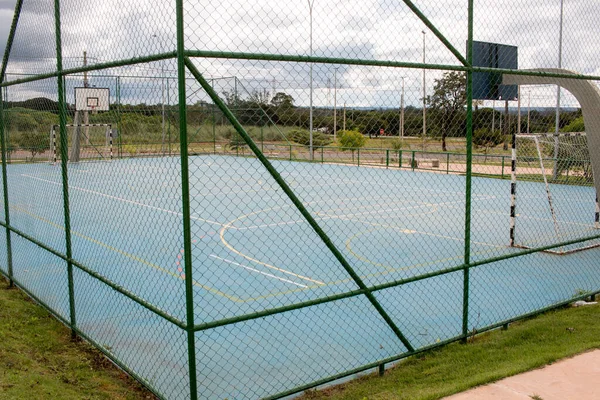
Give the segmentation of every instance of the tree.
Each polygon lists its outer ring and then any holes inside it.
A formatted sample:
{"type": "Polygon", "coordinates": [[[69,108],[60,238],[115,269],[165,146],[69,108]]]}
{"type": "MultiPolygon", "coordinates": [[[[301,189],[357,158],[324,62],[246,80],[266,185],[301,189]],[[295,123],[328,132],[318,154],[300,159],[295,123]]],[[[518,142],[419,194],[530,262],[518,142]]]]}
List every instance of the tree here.
{"type": "Polygon", "coordinates": [[[445,72],[442,78],[435,80],[433,95],[427,97],[427,101],[432,112],[437,114],[441,125],[442,151],[447,151],[446,140],[448,134],[455,135],[459,134],[463,129],[463,114],[466,103],[466,83],[465,74],[461,72],[453,72],[445,72]]]}
{"type": "Polygon", "coordinates": [[[561,131],[566,132],[583,132],[585,131],[585,127],[583,118],[582,116],[577,118],[572,121],[567,125],[561,129],[561,131]]]}
{"type": "Polygon", "coordinates": [[[354,161],[354,151],[362,147],[366,144],[367,139],[364,135],[357,131],[340,131],[338,134],[338,140],[339,146],[342,151],[351,150],[352,152],[352,161],[354,161]]]}
{"type": "Polygon", "coordinates": [[[47,133],[42,131],[24,132],[20,135],[18,141],[19,147],[30,152],[32,156],[32,160],[36,154],[40,154],[44,152],[50,148],[49,137],[47,133]]]}
{"type": "MultiPolygon", "coordinates": [[[[486,128],[481,128],[473,131],[473,144],[477,147],[484,148],[484,154],[488,154],[489,149],[495,147],[503,142],[503,136],[500,130],[491,131],[490,129],[486,128]]],[[[484,162],[488,159],[485,157],[484,162]]]]}
{"type": "Polygon", "coordinates": [[[271,104],[275,107],[279,109],[286,110],[292,108],[294,100],[293,97],[283,92],[279,92],[275,94],[271,100],[271,104]]]}

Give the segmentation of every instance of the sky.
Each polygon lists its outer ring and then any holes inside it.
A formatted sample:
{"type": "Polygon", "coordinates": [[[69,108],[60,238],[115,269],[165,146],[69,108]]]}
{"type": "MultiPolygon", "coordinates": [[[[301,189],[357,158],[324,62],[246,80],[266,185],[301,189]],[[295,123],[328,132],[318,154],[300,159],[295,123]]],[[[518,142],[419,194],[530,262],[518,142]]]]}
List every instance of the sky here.
{"type": "MultiPolygon", "coordinates": [[[[190,0],[185,2],[186,47],[190,49],[308,55],[395,61],[422,62],[424,55],[428,63],[459,65],[459,61],[421,20],[399,0],[286,0],[190,0]]],[[[64,64],[66,68],[81,65],[83,51],[87,51],[89,64],[175,50],[175,20],[174,1],[158,1],[106,0],[90,8],[90,3],[78,0],[64,0],[61,7],[64,64]]],[[[477,0],[475,10],[474,39],[513,45],[519,47],[519,68],[558,67],[560,20],[560,0],[477,0]]],[[[333,101],[353,107],[398,107],[404,82],[405,105],[419,105],[423,96],[423,70],[341,65],[313,64],[314,105],[332,106],[333,101]]],[[[218,59],[195,59],[196,66],[209,78],[236,76],[240,87],[232,80],[214,81],[221,93],[241,90],[246,93],[283,91],[292,95],[297,105],[309,105],[310,64],[218,59]]],[[[24,0],[23,12],[8,69],[10,73],[50,73],[55,67],[54,48],[53,2],[45,0],[24,0]]],[[[562,66],[583,73],[600,75],[599,31],[596,27],[599,11],[593,0],[564,0],[562,66]]],[[[176,98],[175,80],[162,77],[175,77],[176,67],[172,60],[105,72],[122,76],[122,96],[132,102],[159,103],[162,96],[162,85],[169,81],[168,98],[176,98]]],[[[416,5],[459,52],[464,55],[467,37],[467,19],[466,0],[415,0],[416,5]]],[[[521,98],[537,106],[551,106],[557,89],[552,87],[523,87],[521,98]]],[[[11,21],[15,0],[0,0],[0,48],[3,52],[11,21]]],[[[435,80],[441,77],[442,71],[426,71],[426,93],[431,94],[435,80]]],[[[24,89],[18,96],[24,97],[52,90],[42,84],[24,89]]],[[[190,83],[190,102],[207,99],[197,85],[190,83]]],[[[101,86],[114,86],[115,78],[97,77],[94,84],[101,86]]],[[[577,105],[566,92],[562,100],[564,105],[577,105]]],[[[81,77],[72,79],[71,86],[80,84],[81,77]]]]}
{"type": "Polygon", "coordinates": [[[14,7],[15,7],[16,0],[0,0],[0,51],[3,55],[10,28],[12,20],[14,7]]]}

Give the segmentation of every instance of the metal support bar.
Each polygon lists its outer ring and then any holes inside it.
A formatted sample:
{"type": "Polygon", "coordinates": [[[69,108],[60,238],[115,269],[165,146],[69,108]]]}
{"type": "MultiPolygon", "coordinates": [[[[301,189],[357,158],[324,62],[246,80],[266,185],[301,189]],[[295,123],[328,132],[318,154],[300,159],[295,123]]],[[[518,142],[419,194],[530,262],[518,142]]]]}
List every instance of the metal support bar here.
{"type": "Polygon", "coordinates": [[[6,129],[4,117],[4,106],[2,92],[0,89],[0,145],[2,168],[3,201],[4,203],[4,216],[6,224],[7,268],[10,288],[14,286],[13,279],[12,250],[11,239],[11,233],[8,227],[10,224],[9,201],[8,196],[7,171],[6,158],[7,147],[6,134],[6,129]]]}
{"type": "MultiPolygon", "coordinates": [[[[75,260],[71,260],[73,266],[118,292],[133,301],[150,311],[179,327],[185,330],[185,324],[173,316],[151,304],[119,285],[118,285],[89,268],[75,260]]],[[[66,261],[69,261],[65,255],[52,248],[19,230],[0,221],[0,225],[8,229],[13,233],[32,243],[53,255],[66,261]]]]}
{"type": "Polygon", "coordinates": [[[446,38],[424,14],[420,10],[416,5],[409,0],[402,0],[410,9],[428,28],[452,53],[462,64],[469,67],[472,63],[467,60],[463,56],[446,38]]]}
{"type": "Polygon", "coordinates": [[[2,65],[0,73],[0,83],[4,83],[5,75],[9,56],[11,51],[18,22],[22,8],[23,0],[17,0],[15,7],[13,18],[8,38],[3,57],[2,65]]]}
{"type": "Polygon", "coordinates": [[[177,68],[179,112],[180,147],[182,210],[183,228],[185,285],[186,305],[186,321],[188,361],[190,390],[190,400],[196,400],[198,396],[196,361],[196,354],[194,324],[194,311],[192,253],[191,238],[191,221],[189,183],[188,146],[187,128],[186,89],[186,69],[184,51],[184,23],[183,0],[176,0],[177,34],[177,68]]]}
{"type": "Polygon", "coordinates": [[[261,152],[237,119],[194,65],[189,58],[186,58],[186,65],[188,69],[197,80],[214,102],[221,110],[252,151],[271,175],[302,215],[352,279],[365,293],[367,298],[399,339],[409,351],[415,350],[410,343],[365,284],[338,249],[297,197],[278,172],[261,152]]]}
{"type": "MultiPolygon", "coordinates": [[[[465,198],[464,260],[466,268],[463,271],[463,307],[462,328],[463,340],[465,343],[468,335],[469,304],[470,262],[471,229],[472,173],[472,158],[473,114],[473,71],[467,71],[466,94],[467,117],[466,124],[466,137],[467,157],[466,161],[465,198]]],[[[468,30],[467,53],[467,61],[468,65],[472,65],[473,55],[473,0],[468,0],[468,30]]]]}
{"type": "Polygon", "coordinates": [[[54,0],[56,48],[58,79],[57,80],[59,116],[59,125],[61,152],[61,166],[64,220],[68,281],[70,320],[71,334],[72,338],[76,338],[76,318],[74,292],[72,254],[71,231],[69,197],[68,173],[67,166],[68,158],[67,154],[68,144],[66,132],[67,118],[67,113],[62,66],[62,47],[60,15],[60,0],[54,0]]]}

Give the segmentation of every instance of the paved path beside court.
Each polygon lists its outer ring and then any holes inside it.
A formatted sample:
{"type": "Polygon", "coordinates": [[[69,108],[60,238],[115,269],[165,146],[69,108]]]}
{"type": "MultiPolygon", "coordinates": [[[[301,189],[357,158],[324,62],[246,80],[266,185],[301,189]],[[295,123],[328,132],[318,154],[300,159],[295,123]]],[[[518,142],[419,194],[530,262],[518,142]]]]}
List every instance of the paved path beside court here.
{"type": "Polygon", "coordinates": [[[447,400],[584,400],[595,400],[600,399],[600,350],[594,350],[541,368],[501,380],[494,383],[479,387],[445,398],[447,400]]]}

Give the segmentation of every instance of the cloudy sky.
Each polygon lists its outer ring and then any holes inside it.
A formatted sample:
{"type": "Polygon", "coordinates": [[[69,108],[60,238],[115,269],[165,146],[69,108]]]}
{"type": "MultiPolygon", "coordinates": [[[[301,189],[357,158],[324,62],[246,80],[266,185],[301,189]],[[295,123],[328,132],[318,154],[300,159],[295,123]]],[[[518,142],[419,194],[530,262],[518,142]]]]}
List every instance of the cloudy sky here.
{"type": "MultiPolygon", "coordinates": [[[[424,50],[427,63],[459,65],[459,61],[400,0],[312,0],[312,14],[309,0],[197,0],[185,2],[186,47],[190,49],[308,55],[413,62],[421,62],[424,50]]],[[[87,51],[90,63],[147,55],[175,48],[175,20],[174,1],[106,0],[91,7],[88,1],[63,0],[62,4],[63,46],[65,67],[81,66],[83,50],[87,51]]],[[[519,68],[556,67],[558,63],[560,16],[560,0],[477,0],[475,11],[474,39],[513,45],[519,47],[519,68]]],[[[422,70],[356,66],[314,64],[313,69],[314,102],[319,106],[331,106],[335,92],[338,103],[356,107],[394,107],[399,104],[402,84],[404,80],[406,104],[418,105],[422,96],[422,70]]],[[[216,59],[196,60],[197,67],[208,77],[236,76],[244,92],[284,91],[291,94],[298,105],[308,105],[311,67],[307,64],[216,59]]],[[[11,74],[51,72],[54,68],[53,2],[45,0],[25,0],[20,25],[8,69],[11,74]]],[[[594,0],[564,0],[562,66],[583,73],[600,75],[599,30],[595,28],[600,16],[594,0]]],[[[174,62],[162,62],[127,68],[108,70],[104,74],[122,76],[123,97],[133,102],[159,103],[163,82],[169,82],[169,97],[176,98],[173,82],[159,77],[175,75],[174,62]]],[[[416,4],[456,49],[463,54],[467,37],[467,13],[465,0],[414,0],[416,4]]],[[[3,50],[10,25],[15,0],[0,0],[0,42],[3,50]]],[[[535,106],[552,105],[555,91],[552,87],[530,88],[522,88],[535,106]]],[[[23,97],[52,91],[50,81],[26,88],[12,96],[23,97]]],[[[431,93],[434,81],[441,76],[441,71],[427,71],[427,94],[431,93]]],[[[234,80],[215,81],[221,91],[233,91],[236,86],[234,80]]],[[[206,99],[191,81],[189,91],[191,101],[206,99]]],[[[93,83],[99,86],[114,86],[116,78],[97,77],[93,83]]],[[[573,99],[564,94],[563,103],[573,105],[573,99]]],[[[77,87],[80,77],[72,77],[70,84],[77,87]]]]}

